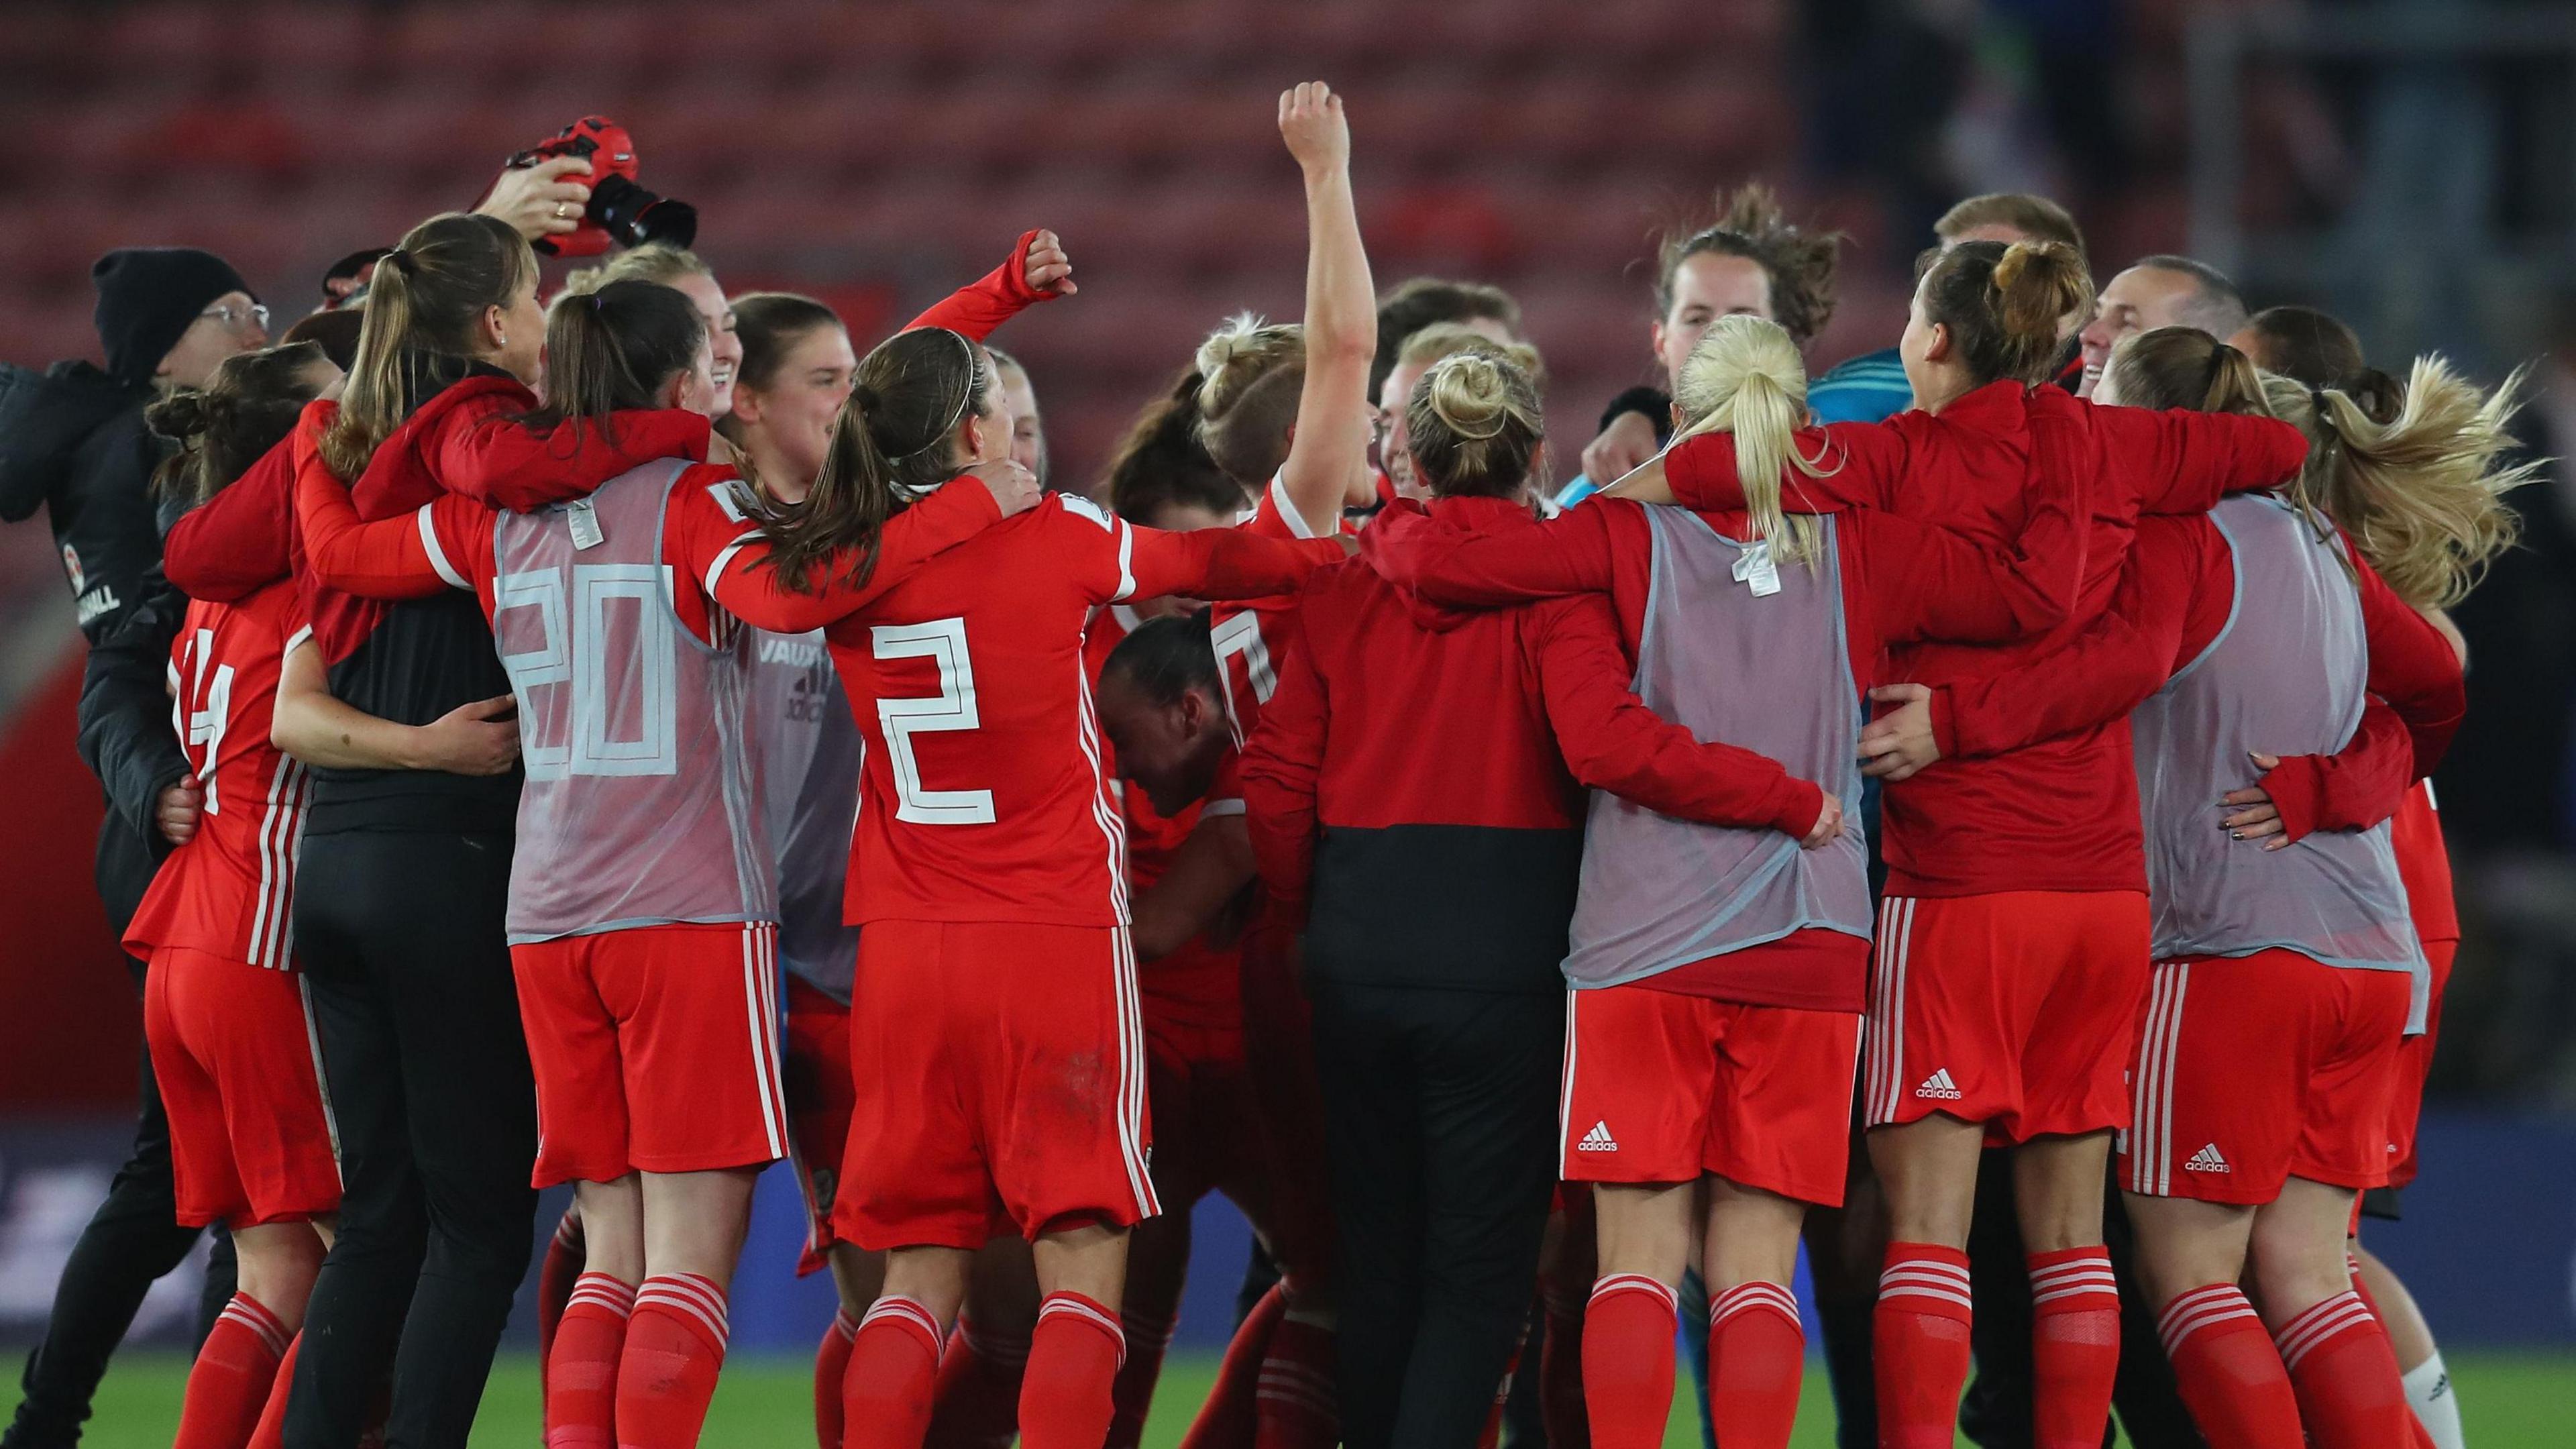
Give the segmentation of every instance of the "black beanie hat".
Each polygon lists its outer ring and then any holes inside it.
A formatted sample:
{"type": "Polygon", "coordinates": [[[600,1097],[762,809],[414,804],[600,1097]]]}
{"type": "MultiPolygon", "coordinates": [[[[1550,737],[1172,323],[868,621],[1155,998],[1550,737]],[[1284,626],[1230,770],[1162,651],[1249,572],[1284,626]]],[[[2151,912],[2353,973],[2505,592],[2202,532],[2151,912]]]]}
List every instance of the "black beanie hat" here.
{"type": "Polygon", "coordinates": [[[149,384],[164,358],[204,310],[227,293],[250,290],[238,273],[222,258],[200,249],[172,248],[122,248],[103,255],[91,269],[98,296],[94,318],[109,374],[125,383],[149,384]]]}

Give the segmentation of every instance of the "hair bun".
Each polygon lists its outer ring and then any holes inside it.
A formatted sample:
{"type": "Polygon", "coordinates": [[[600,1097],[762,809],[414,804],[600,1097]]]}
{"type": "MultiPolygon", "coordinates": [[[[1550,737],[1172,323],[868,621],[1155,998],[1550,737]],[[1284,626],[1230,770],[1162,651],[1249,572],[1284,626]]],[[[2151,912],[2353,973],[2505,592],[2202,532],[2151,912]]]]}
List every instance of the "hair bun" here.
{"type": "Polygon", "coordinates": [[[1508,422],[1512,403],[1509,386],[1501,367],[1490,358],[1474,353],[1457,353],[1434,364],[1425,377],[1426,400],[1435,414],[1460,439],[1479,442],[1497,436],[1508,422]]]}
{"type": "Polygon", "coordinates": [[[216,404],[204,391],[197,389],[182,389],[157,400],[145,409],[144,419],[148,428],[160,436],[184,442],[194,439],[211,428],[216,404]]]}

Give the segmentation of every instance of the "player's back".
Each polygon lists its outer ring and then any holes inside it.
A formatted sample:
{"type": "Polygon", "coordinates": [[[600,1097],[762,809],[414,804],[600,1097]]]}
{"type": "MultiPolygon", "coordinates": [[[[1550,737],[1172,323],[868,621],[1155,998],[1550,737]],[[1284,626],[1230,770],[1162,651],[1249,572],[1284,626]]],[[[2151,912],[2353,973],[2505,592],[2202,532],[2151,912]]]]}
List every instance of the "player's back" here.
{"type": "Polygon", "coordinates": [[[850,918],[1116,926],[1127,921],[1123,827],[1110,790],[1084,657],[1084,626],[1094,607],[1132,594],[1129,528],[1083,500],[1058,495],[942,554],[866,608],[827,629],[838,672],[867,738],[858,827],[851,854],[850,918]]]}
{"type": "Polygon", "coordinates": [[[204,792],[198,832],[161,870],[128,931],[128,942],[189,946],[274,969],[288,966],[293,868],[311,788],[303,766],[270,743],[272,718],[284,653],[305,626],[294,582],[282,578],[235,603],[191,602],[172,650],[173,725],[204,792]]]}

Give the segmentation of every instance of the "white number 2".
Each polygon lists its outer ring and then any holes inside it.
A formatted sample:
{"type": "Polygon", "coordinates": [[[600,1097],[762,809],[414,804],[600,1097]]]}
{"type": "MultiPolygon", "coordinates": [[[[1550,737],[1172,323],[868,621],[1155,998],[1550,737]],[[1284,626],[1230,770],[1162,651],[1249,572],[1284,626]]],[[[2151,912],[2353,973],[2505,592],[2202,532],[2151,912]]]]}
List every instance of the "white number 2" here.
{"type": "Polygon", "coordinates": [[[975,730],[980,724],[972,665],[962,616],[915,624],[872,627],[873,654],[877,659],[928,658],[938,661],[939,693],[934,696],[878,699],[877,710],[888,748],[898,798],[897,819],[912,823],[938,825],[985,825],[997,822],[993,793],[989,790],[928,790],[923,787],[911,737],[918,733],[975,730]]]}

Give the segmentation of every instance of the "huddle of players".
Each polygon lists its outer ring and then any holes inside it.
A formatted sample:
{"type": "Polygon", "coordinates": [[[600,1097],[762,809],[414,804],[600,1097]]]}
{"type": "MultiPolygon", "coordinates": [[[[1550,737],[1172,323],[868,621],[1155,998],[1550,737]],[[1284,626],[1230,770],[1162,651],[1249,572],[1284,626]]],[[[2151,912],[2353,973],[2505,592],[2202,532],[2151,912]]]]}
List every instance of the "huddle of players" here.
{"type": "MultiPolygon", "coordinates": [[[[172,477],[210,501],[171,537],[172,579],[215,554],[239,577],[197,595],[174,655],[174,720],[206,785],[205,829],[171,858],[127,940],[154,962],[150,1028],[175,1130],[182,1217],[234,1225],[243,1289],[192,1376],[182,1445],[236,1445],[279,1434],[306,1299],[351,1160],[320,1085],[341,1073],[297,996],[298,925],[374,907],[312,898],[307,820],[330,779],[510,770],[506,748],[473,765],[361,710],[378,634],[467,595],[516,707],[515,851],[497,907],[537,1088],[533,1185],[575,1182],[579,1208],[549,1256],[548,1443],[694,1444],[723,1359],[727,1292],[759,1168],[798,1154],[845,1307],[817,1358],[817,1434],[829,1444],[1135,1442],[1187,1260],[1186,1203],[1214,1188],[1243,1200],[1281,1264],[1191,1442],[1387,1443],[1383,1405],[1336,1427],[1332,1216],[1294,938],[1347,904],[1312,862],[1348,816],[1327,668],[1361,668],[1379,635],[1304,657],[1300,598],[1359,589],[1455,612],[1605,595],[1632,708],[1670,734],[1590,805],[1570,923],[1559,1177],[1592,1189],[1600,1267],[1564,1370],[1603,1446],[1659,1443],[1673,1382],[1676,1287],[1695,1264],[1710,1292],[1710,1410],[1727,1444],[1785,1443],[1804,1349],[1788,1278],[1803,1215],[1842,1200],[1855,1074],[1890,1226],[1875,1332],[1880,1441],[1947,1444],[1967,1366],[1966,1215],[1983,1142],[2019,1143],[2040,1443],[2099,1443],[2120,1336],[2100,1218],[2111,1138],[2182,1394],[2213,1444],[2381,1444],[2410,1431],[2394,1358],[2344,1268],[2352,1193],[2385,1182],[2402,1125],[2400,1038],[2424,1027],[2427,972],[2387,826],[2457,728],[2460,659],[2427,621],[2501,544],[2505,391],[2485,397],[2430,360],[2401,382],[2290,385],[2207,334],[2165,328],[2114,349],[2088,403],[2053,385],[2094,293],[2074,247],[1965,239],[1927,261],[1898,358],[1917,411],[1815,428],[1798,348],[1831,308],[1810,239],[1755,211],[1683,240],[1664,260],[1656,331],[1683,439],[1615,487],[1542,526],[1491,501],[1527,498],[1541,440],[1536,359],[1486,318],[1402,338],[1372,419],[1379,319],[1352,207],[1341,101],[1319,84],[1281,96],[1280,126],[1305,175],[1312,248],[1304,325],[1230,324],[1128,438],[1103,512],[1016,465],[1013,389],[982,338],[1020,306],[1074,290],[1060,248],[1033,232],[1008,264],[862,357],[815,303],[723,296],[693,257],[631,253],[539,312],[534,257],[508,227],[453,215],[423,223],[377,266],[351,374],[293,347],[239,358],[165,419],[191,441],[172,477]],[[1858,832],[1843,825],[1862,759],[1884,780],[1889,887],[1873,911],[1858,832]],[[1348,563],[1345,512],[1383,505],[1348,563]]],[[[1445,735],[1407,747],[1468,757],[1493,742],[1445,735]]]]}

